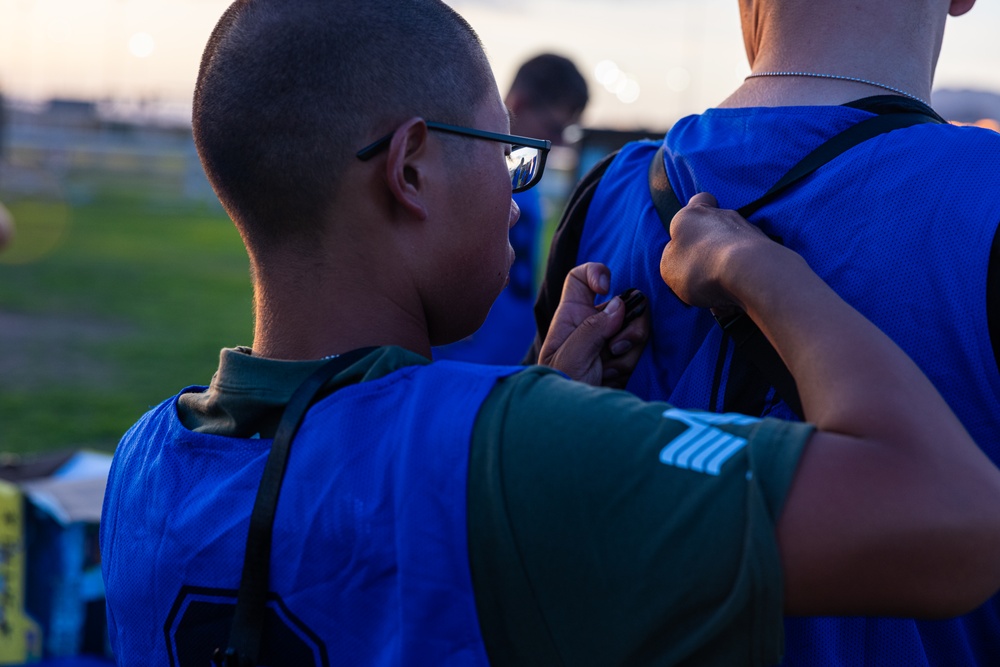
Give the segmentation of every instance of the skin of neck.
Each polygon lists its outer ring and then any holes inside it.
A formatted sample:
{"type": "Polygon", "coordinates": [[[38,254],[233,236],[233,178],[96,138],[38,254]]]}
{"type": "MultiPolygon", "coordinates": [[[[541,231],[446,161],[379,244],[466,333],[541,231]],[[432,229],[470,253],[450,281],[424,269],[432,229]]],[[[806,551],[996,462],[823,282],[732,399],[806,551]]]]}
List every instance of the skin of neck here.
{"type": "MultiPolygon", "coordinates": [[[[747,56],[753,72],[797,71],[854,77],[889,85],[928,102],[950,3],[946,0],[919,0],[912,2],[893,0],[823,0],[740,0],[741,20],[747,56]]],[[[853,81],[804,77],[763,77],[747,79],[720,107],[815,105],[836,105],[871,95],[890,94],[887,90],[853,81]]]]}
{"type": "MultiPolygon", "coordinates": [[[[260,357],[289,360],[310,360],[369,346],[396,345],[430,358],[431,352],[430,338],[418,284],[412,279],[406,247],[417,243],[405,229],[401,231],[389,201],[372,197],[339,197],[336,218],[327,222],[318,240],[291,242],[259,252],[250,251],[254,291],[254,329],[253,354],[260,357]],[[375,205],[360,206],[361,202],[377,202],[375,205]],[[385,267],[373,272],[372,266],[385,267]]],[[[359,181],[346,183],[348,188],[370,187],[359,181]]]]}

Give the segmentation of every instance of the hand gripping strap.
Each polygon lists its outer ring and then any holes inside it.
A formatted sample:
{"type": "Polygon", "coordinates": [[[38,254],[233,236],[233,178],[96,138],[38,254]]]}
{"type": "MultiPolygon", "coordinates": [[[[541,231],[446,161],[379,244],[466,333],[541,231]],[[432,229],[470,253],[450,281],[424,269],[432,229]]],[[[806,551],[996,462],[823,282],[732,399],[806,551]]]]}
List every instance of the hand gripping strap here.
{"type": "Polygon", "coordinates": [[[537,334],[532,346],[521,363],[528,365],[537,363],[542,343],[546,336],[554,313],[560,302],[564,281],[570,270],[576,266],[579,246],[588,209],[604,173],[616,155],[617,151],[606,156],[593,166],[577,185],[570,197],[552,240],[544,277],[534,306],[537,334]]]}
{"type": "MultiPolygon", "coordinates": [[[[792,186],[851,148],[863,142],[891,131],[923,123],[941,123],[941,119],[928,109],[927,113],[921,111],[884,113],[857,123],[823,143],[796,164],[760,198],[738,209],[741,215],[747,218],[792,186]]],[[[800,419],[804,415],[794,379],[773,347],[753,321],[743,313],[719,321],[724,331],[731,336],[741,355],[752,363],[777,394],[800,419]]],[[[669,234],[670,222],[682,206],[672,190],[664,166],[662,145],[652,159],[649,171],[650,194],[662,224],[669,234]]],[[[717,387],[713,388],[712,407],[717,408],[717,387]]],[[[720,353],[719,364],[725,363],[724,355],[720,353]]]]}

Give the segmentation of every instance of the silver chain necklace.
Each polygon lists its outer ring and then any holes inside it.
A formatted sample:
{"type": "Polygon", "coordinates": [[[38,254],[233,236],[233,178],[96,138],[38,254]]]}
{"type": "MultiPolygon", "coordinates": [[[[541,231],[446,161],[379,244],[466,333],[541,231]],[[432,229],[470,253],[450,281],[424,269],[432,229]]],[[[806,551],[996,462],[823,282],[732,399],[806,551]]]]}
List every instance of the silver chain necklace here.
{"type": "Polygon", "coordinates": [[[860,83],[884,89],[904,96],[926,105],[928,103],[916,96],[900,89],[881,83],[861,78],[839,75],[791,71],[774,71],[768,72],[751,73],[745,80],[761,77],[787,77],[791,76],[843,80],[860,83]]]}

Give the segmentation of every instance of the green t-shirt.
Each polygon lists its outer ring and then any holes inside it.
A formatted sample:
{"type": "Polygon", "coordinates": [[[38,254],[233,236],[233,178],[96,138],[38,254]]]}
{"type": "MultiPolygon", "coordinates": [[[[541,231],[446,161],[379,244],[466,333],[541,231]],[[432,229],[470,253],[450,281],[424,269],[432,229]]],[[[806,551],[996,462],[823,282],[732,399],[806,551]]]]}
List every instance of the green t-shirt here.
{"type": "MultiPolygon", "coordinates": [[[[626,392],[588,387],[541,367],[529,367],[499,381],[480,409],[471,441],[467,499],[470,561],[482,635],[492,662],[513,665],[766,665],[778,662],[783,652],[782,579],[774,528],[804,445],[812,431],[810,425],[676,410],[663,403],[645,403],[626,392]]],[[[251,357],[244,349],[222,351],[219,369],[206,393],[184,393],[178,402],[181,422],[192,430],[238,437],[270,437],[293,390],[323,361],[288,362],[251,357]]],[[[431,362],[401,348],[378,348],[332,380],[334,388],[381,377],[406,366],[431,362]]]]}

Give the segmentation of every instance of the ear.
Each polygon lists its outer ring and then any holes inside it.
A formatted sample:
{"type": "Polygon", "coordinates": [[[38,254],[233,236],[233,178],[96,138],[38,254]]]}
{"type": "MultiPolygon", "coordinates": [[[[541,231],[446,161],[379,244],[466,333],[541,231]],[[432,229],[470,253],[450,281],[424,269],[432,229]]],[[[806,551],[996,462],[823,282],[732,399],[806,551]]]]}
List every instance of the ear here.
{"type": "Polygon", "coordinates": [[[385,169],[388,188],[397,202],[406,210],[420,220],[426,220],[429,215],[424,199],[426,186],[426,165],[424,158],[427,152],[428,130],[426,123],[422,118],[414,117],[401,124],[393,135],[389,145],[385,169]]]}
{"type": "Polygon", "coordinates": [[[504,104],[508,109],[512,117],[515,117],[521,113],[529,103],[527,96],[522,91],[515,89],[511,89],[506,96],[504,100],[504,104]]]}
{"type": "Polygon", "coordinates": [[[976,0],[951,0],[949,11],[949,15],[954,16],[961,16],[970,10],[974,5],[976,0]]]}

